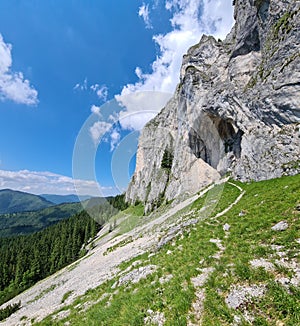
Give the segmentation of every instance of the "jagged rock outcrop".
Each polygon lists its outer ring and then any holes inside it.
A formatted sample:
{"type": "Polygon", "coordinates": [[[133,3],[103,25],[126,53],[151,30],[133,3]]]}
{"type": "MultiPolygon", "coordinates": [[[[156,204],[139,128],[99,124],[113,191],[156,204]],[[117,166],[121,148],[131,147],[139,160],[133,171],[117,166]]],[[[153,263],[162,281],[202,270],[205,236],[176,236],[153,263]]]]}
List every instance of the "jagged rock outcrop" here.
{"type": "Polygon", "coordinates": [[[236,0],[234,15],[236,22],[231,32],[224,41],[216,40],[212,37],[204,35],[199,43],[191,48],[183,59],[180,81],[174,96],[162,111],[143,128],[138,147],[136,170],[126,194],[127,200],[131,202],[139,200],[146,204],[146,211],[153,209],[164,198],[169,200],[186,193],[193,193],[228,172],[235,178],[243,181],[267,179],[300,172],[300,2],[295,0],[236,0]]]}

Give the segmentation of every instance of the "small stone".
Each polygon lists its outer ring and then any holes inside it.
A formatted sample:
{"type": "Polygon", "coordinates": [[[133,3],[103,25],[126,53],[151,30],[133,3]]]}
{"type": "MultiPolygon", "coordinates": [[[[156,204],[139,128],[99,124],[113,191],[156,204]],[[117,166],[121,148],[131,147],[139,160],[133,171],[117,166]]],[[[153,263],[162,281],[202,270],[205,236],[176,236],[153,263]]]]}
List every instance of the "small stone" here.
{"type": "Polygon", "coordinates": [[[132,267],[136,267],[138,265],[142,263],[142,261],[140,260],[138,260],[132,263],[132,267]]]}
{"type": "Polygon", "coordinates": [[[288,286],[289,286],[291,282],[289,281],[291,280],[285,277],[280,277],[282,278],[277,278],[276,281],[283,286],[287,287],[288,286]]]}
{"type": "Polygon", "coordinates": [[[170,281],[173,277],[173,275],[171,274],[167,274],[169,275],[163,276],[159,279],[159,282],[161,285],[170,281]]]}
{"type": "Polygon", "coordinates": [[[254,298],[258,298],[263,296],[266,290],[266,286],[264,285],[254,285],[250,286],[237,286],[233,287],[231,291],[226,298],[225,301],[228,307],[233,309],[237,309],[242,306],[243,306],[248,303],[252,302],[253,297],[254,298]]]}
{"type": "Polygon", "coordinates": [[[149,309],[148,311],[147,309],[148,316],[144,318],[144,324],[147,325],[153,325],[162,326],[164,325],[166,320],[164,314],[165,313],[159,312],[154,312],[153,310],[149,309]]]}
{"type": "Polygon", "coordinates": [[[278,223],[271,228],[274,231],[283,231],[287,229],[289,225],[288,224],[286,221],[282,221],[278,223]]]}
{"type": "Polygon", "coordinates": [[[228,232],[231,226],[227,223],[223,225],[223,230],[226,232],[228,232]]]}
{"type": "Polygon", "coordinates": [[[263,267],[266,271],[273,271],[275,269],[274,265],[270,262],[262,258],[258,259],[255,259],[250,261],[250,265],[255,268],[263,267]]]}
{"type": "Polygon", "coordinates": [[[195,287],[202,287],[204,285],[208,278],[214,270],[214,268],[212,267],[206,267],[208,268],[204,268],[200,271],[203,272],[199,275],[195,277],[191,278],[191,282],[194,286],[195,287]]]}
{"type": "Polygon", "coordinates": [[[144,266],[137,269],[133,270],[127,274],[121,277],[118,282],[117,282],[111,287],[114,288],[125,284],[132,283],[136,284],[137,283],[142,279],[144,279],[149,275],[153,273],[157,270],[157,266],[155,265],[147,265],[149,266],[144,266]]]}
{"type": "Polygon", "coordinates": [[[233,325],[236,326],[241,324],[242,322],[242,318],[240,316],[236,315],[234,317],[233,325]]]}

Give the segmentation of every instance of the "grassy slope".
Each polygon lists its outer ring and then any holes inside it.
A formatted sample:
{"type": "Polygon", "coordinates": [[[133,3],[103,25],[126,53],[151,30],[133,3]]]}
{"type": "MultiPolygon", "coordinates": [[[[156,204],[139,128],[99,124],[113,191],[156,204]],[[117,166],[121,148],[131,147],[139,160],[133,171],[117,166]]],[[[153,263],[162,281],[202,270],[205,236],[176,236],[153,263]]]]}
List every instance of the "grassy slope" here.
{"type": "MultiPolygon", "coordinates": [[[[250,264],[250,260],[262,258],[274,263],[277,255],[272,245],[281,245],[289,260],[299,261],[300,215],[296,207],[300,202],[300,175],[250,184],[239,184],[246,192],[240,202],[224,215],[217,219],[213,217],[235,200],[240,193],[238,189],[227,183],[220,200],[214,210],[214,214],[207,216],[200,210],[204,202],[206,207],[209,200],[201,199],[194,203],[190,209],[189,218],[202,216],[206,218],[186,231],[153,255],[145,254],[121,265],[121,270],[128,268],[136,260],[141,267],[151,264],[158,266],[158,270],[136,284],[121,285],[117,290],[111,287],[119,277],[106,282],[96,289],[87,291],[85,295],[77,299],[71,306],[62,309],[68,310],[69,315],[63,319],[53,321],[51,315],[38,325],[63,325],[67,320],[72,325],[143,325],[149,309],[163,313],[166,320],[164,325],[186,325],[189,319],[193,321],[192,304],[196,300],[195,291],[191,278],[201,274],[201,269],[208,267],[215,267],[204,287],[205,293],[204,310],[202,317],[202,325],[231,325],[235,316],[242,316],[247,310],[253,317],[252,325],[300,325],[300,289],[292,286],[285,288],[275,281],[276,276],[292,278],[292,270],[275,265],[275,271],[267,271],[263,268],[253,269],[250,264]],[[252,285],[255,284],[265,284],[267,289],[264,298],[250,300],[247,305],[236,310],[228,308],[225,299],[234,285],[252,285]],[[217,246],[209,240],[219,238],[225,248],[220,260],[212,257],[218,250],[217,246]],[[280,232],[271,231],[271,226],[282,220],[288,221],[289,227],[286,231],[280,232]],[[173,275],[168,282],[161,284],[159,278],[168,275],[173,275]],[[223,226],[227,222],[231,227],[227,237],[223,230],[223,226]],[[242,210],[245,216],[238,216],[242,210]],[[83,307],[88,304],[88,308],[83,307]]],[[[245,321],[240,325],[250,325],[245,321]]]]}

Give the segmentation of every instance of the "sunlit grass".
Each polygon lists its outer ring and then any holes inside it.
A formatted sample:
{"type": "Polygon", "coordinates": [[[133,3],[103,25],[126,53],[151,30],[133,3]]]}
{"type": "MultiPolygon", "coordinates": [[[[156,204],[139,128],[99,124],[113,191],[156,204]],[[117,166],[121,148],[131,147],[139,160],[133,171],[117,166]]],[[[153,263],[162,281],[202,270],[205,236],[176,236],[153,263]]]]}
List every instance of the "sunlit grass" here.
{"type": "MultiPolygon", "coordinates": [[[[294,287],[284,288],[275,281],[277,274],[290,278],[292,274],[290,270],[276,266],[275,262],[277,255],[270,245],[282,245],[289,258],[299,260],[299,243],[295,240],[300,238],[299,212],[295,209],[300,197],[300,176],[293,176],[259,183],[239,184],[246,192],[243,198],[224,215],[214,220],[215,214],[224,210],[239,196],[240,192],[236,187],[227,183],[222,191],[220,199],[214,206],[214,211],[195,226],[185,229],[183,233],[150,257],[146,253],[120,265],[120,270],[125,270],[135,261],[140,260],[140,266],[157,265],[157,270],[139,283],[120,286],[117,291],[111,287],[119,277],[106,282],[96,289],[89,291],[67,308],[71,310],[70,315],[61,321],[52,321],[51,316],[36,325],[63,325],[68,321],[72,325],[143,325],[149,310],[163,312],[166,320],[164,325],[186,325],[189,318],[194,319],[191,315],[191,307],[195,297],[195,290],[191,282],[191,278],[201,274],[201,268],[214,266],[214,271],[210,276],[205,286],[206,296],[202,321],[203,325],[231,325],[235,315],[242,316],[243,310],[231,310],[225,303],[225,299],[234,284],[265,284],[267,288],[265,296],[252,302],[248,308],[254,319],[254,325],[275,325],[277,321],[281,321],[286,325],[300,325],[300,289],[294,287]],[[253,269],[249,261],[263,257],[274,264],[276,271],[267,271],[262,268],[253,269]],[[209,239],[221,239],[225,249],[219,261],[212,257],[219,249],[209,239]],[[275,232],[270,227],[282,220],[289,222],[289,228],[283,232],[275,232]],[[78,305],[83,306],[83,302],[91,302],[91,307],[82,312],[78,305]],[[158,279],[167,275],[173,275],[168,282],[161,284],[158,279]],[[230,224],[230,232],[226,235],[223,229],[225,223],[230,224]],[[105,292],[107,294],[105,298],[97,302],[105,292]]],[[[189,218],[200,217],[204,210],[200,208],[208,204],[213,193],[198,200],[186,211],[176,214],[176,219],[190,213],[189,218]]],[[[245,321],[240,325],[250,325],[245,321]]],[[[139,221],[144,218],[140,214],[139,221]]]]}

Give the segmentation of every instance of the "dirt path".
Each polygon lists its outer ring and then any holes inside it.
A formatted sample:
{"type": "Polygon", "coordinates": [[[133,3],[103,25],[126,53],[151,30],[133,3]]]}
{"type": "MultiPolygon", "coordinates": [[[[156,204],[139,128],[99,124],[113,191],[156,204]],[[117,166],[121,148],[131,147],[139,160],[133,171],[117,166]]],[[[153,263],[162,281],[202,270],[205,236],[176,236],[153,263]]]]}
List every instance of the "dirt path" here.
{"type": "MultiPolygon", "coordinates": [[[[215,268],[216,267],[211,267],[213,266],[202,269],[200,274],[196,277],[190,280],[194,286],[196,290],[195,294],[196,298],[192,305],[191,310],[191,314],[193,314],[196,323],[189,321],[188,326],[202,326],[202,316],[204,308],[205,294],[205,289],[204,287],[210,275],[214,272],[215,268]]],[[[221,212],[215,215],[212,219],[216,219],[224,215],[235,205],[241,200],[245,193],[243,189],[237,185],[233,183],[229,182],[229,184],[235,187],[240,190],[240,195],[236,199],[236,200],[221,212]]],[[[211,256],[219,262],[226,248],[223,245],[221,239],[210,239],[210,242],[215,243],[218,248],[218,252],[211,256]]],[[[225,231],[225,237],[228,237],[230,230],[225,231]]]]}

